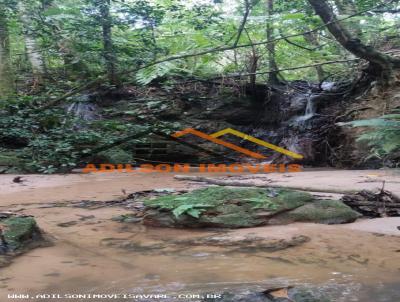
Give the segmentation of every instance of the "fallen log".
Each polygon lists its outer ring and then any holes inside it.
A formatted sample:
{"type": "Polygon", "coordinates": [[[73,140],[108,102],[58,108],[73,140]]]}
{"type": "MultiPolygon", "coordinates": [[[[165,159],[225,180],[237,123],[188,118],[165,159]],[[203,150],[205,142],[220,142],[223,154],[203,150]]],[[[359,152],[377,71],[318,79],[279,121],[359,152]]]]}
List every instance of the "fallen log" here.
{"type": "Polygon", "coordinates": [[[200,176],[176,175],[174,178],[181,181],[185,181],[202,182],[215,185],[223,186],[246,187],[274,188],[284,188],[296,190],[300,191],[313,192],[327,193],[344,194],[352,194],[358,192],[354,190],[346,190],[330,188],[317,188],[298,186],[270,184],[274,181],[270,180],[268,184],[262,183],[258,184],[253,182],[231,181],[223,180],[219,179],[200,176]]]}

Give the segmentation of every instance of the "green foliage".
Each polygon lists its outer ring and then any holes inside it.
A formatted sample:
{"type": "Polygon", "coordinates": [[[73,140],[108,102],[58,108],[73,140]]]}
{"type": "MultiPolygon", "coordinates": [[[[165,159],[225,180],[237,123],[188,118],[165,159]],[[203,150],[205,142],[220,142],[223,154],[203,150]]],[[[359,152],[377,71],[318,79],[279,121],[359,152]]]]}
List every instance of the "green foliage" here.
{"type": "Polygon", "coordinates": [[[142,85],[146,85],[150,83],[155,79],[163,77],[167,75],[172,75],[173,71],[177,69],[177,61],[173,62],[165,62],[158,64],[152,66],[141,70],[136,74],[136,79],[138,83],[142,85]]]}
{"type": "MultiPolygon", "coordinates": [[[[24,171],[45,173],[66,172],[88,161],[106,163],[133,163],[132,146],[137,140],[125,142],[116,147],[100,151],[95,154],[91,151],[99,147],[108,146],[117,140],[130,135],[141,132],[151,127],[156,130],[168,133],[182,128],[178,123],[154,123],[149,121],[149,125],[142,127],[123,119],[111,119],[86,121],[76,116],[72,113],[66,114],[66,108],[57,108],[42,110],[35,109],[35,104],[41,102],[40,98],[17,97],[0,105],[0,165],[11,166],[24,171]]],[[[143,111],[138,111],[132,116],[145,120],[146,112],[166,109],[164,100],[145,100],[142,106],[143,111]]],[[[138,140],[146,140],[145,136],[138,140]]]]}
{"type": "Polygon", "coordinates": [[[380,158],[387,156],[400,150],[400,114],[396,113],[392,114],[388,114],[378,118],[363,120],[354,121],[345,123],[338,123],[342,126],[363,127],[371,128],[374,130],[369,130],[359,136],[358,140],[366,142],[371,148],[372,156],[376,156],[380,158]]]}
{"type": "MultiPolygon", "coordinates": [[[[256,82],[266,82],[270,68],[265,42],[267,24],[271,25],[273,38],[292,36],[288,39],[279,39],[275,44],[275,61],[280,69],[346,58],[346,54],[321,26],[322,22],[306,1],[296,0],[292,1],[274,0],[274,13],[267,17],[265,1],[251,1],[251,8],[244,31],[237,37],[239,27],[244,15],[244,2],[215,0],[198,3],[178,0],[131,0],[117,1],[95,0],[35,0],[23,2],[29,11],[29,24],[23,24],[17,0],[2,0],[0,18],[1,32],[5,35],[3,43],[10,41],[10,52],[5,57],[12,65],[12,73],[16,74],[15,85],[18,89],[17,97],[9,100],[0,95],[0,147],[11,150],[19,163],[23,163],[28,170],[49,173],[69,170],[79,164],[83,157],[94,147],[113,142],[115,138],[135,131],[133,123],[146,122],[147,112],[151,111],[156,113],[168,107],[168,103],[159,101],[151,102],[143,98],[145,106],[121,110],[113,106],[109,111],[117,116],[129,117],[130,124],[124,120],[115,120],[85,122],[66,115],[63,107],[41,111],[33,110],[82,84],[103,75],[111,69],[121,78],[102,84],[100,90],[106,90],[125,83],[171,87],[179,81],[189,78],[204,80],[232,73],[240,74],[249,73],[256,57],[257,61],[256,72],[265,73],[256,77],[256,82]],[[45,83],[32,83],[32,68],[25,39],[27,32],[33,33],[31,39],[37,49],[34,53],[43,58],[46,71],[45,83]],[[238,37],[238,44],[250,46],[227,51],[216,51],[197,56],[186,56],[194,53],[231,46],[238,37]],[[104,8],[108,10],[111,17],[103,18],[104,8]],[[37,93],[41,88],[43,93],[35,96],[25,96],[37,93]],[[185,56],[177,60],[167,59],[185,56]],[[302,33],[313,32],[311,36],[302,33]]],[[[360,15],[345,23],[362,26],[362,41],[369,45],[376,46],[386,41],[390,47],[400,44],[397,33],[399,21],[398,14],[390,14],[371,13],[360,15]]],[[[381,129],[366,134],[360,138],[369,141],[375,153],[386,154],[398,151],[397,119],[387,117],[370,122],[369,126],[381,129]]],[[[335,64],[323,66],[323,74],[330,80],[348,79],[353,72],[351,64],[335,64]]],[[[315,67],[280,72],[286,80],[319,81],[315,67]]],[[[360,11],[377,5],[371,0],[357,0],[354,5],[360,11]]],[[[391,9],[399,9],[396,1],[386,6],[391,9]]],[[[199,208],[186,210],[198,216],[199,208]]],[[[131,160],[121,153],[116,157],[131,160]]]]}
{"type": "Polygon", "coordinates": [[[36,136],[29,143],[27,147],[24,151],[26,157],[30,156],[31,160],[26,168],[36,171],[44,173],[64,172],[68,171],[72,168],[76,167],[81,157],[82,151],[89,150],[88,148],[101,142],[103,140],[101,133],[89,130],[77,131],[73,128],[61,128],[56,128],[36,136]]]}
{"type": "MultiPolygon", "coordinates": [[[[94,146],[112,142],[116,137],[132,128],[128,123],[119,122],[120,126],[111,126],[111,121],[100,127],[98,123],[91,123],[78,120],[73,116],[65,114],[65,109],[58,108],[39,111],[26,106],[30,103],[24,98],[14,100],[0,110],[0,144],[9,149],[15,150],[12,157],[17,159],[14,164],[20,163],[26,171],[35,171],[43,173],[65,172],[77,166],[81,159],[89,154],[94,146]]],[[[6,152],[2,152],[2,158],[5,159],[6,152]]]]}
{"type": "Polygon", "coordinates": [[[102,157],[105,159],[104,163],[117,164],[124,164],[131,163],[135,160],[133,160],[132,152],[128,152],[118,147],[116,147],[103,152],[100,152],[97,156],[102,157]]]}

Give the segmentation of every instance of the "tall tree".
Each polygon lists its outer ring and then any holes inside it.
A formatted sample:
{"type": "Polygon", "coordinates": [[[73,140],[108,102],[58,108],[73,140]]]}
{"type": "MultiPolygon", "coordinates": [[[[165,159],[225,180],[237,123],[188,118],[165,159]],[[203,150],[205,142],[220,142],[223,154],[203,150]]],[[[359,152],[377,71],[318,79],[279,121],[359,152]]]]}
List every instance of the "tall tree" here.
{"type": "Polygon", "coordinates": [[[114,50],[112,38],[112,28],[113,24],[111,14],[110,12],[111,2],[110,0],[98,0],[99,7],[100,13],[102,30],[103,42],[103,47],[104,55],[109,82],[114,85],[116,85],[118,81],[117,82],[116,67],[116,56],[114,50]]]}
{"type": "Polygon", "coordinates": [[[14,89],[13,84],[13,75],[11,67],[10,56],[10,47],[8,25],[7,14],[7,10],[4,3],[2,1],[0,4],[0,98],[9,94],[13,92],[14,89]]]}
{"type": "MultiPolygon", "coordinates": [[[[268,44],[267,45],[268,57],[269,69],[272,70],[278,70],[278,67],[275,58],[276,51],[275,48],[275,42],[272,42],[272,41],[274,37],[274,27],[273,23],[274,11],[274,0],[267,0],[267,27],[266,32],[268,44]]],[[[270,73],[269,72],[268,83],[272,85],[277,84],[279,83],[278,74],[278,72],[274,71],[270,73]]]]}
{"type": "Polygon", "coordinates": [[[370,46],[366,45],[357,38],[352,35],[341,22],[339,22],[327,0],[308,0],[308,1],[326,25],[329,31],[344,48],[359,58],[367,60],[370,64],[369,74],[370,73],[378,77],[380,83],[386,85],[392,80],[393,71],[393,67],[400,68],[400,59],[397,59],[383,53],[370,46]]]}
{"type": "Polygon", "coordinates": [[[34,8],[32,2],[30,7],[28,2],[21,0],[18,3],[18,8],[22,25],[26,51],[27,57],[30,63],[32,70],[35,85],[41,84],[43,82],[45,73],[45,63],[40,49],[37,42],[37,38],[35,34],[33,26],[32,10],[36,9],[34,8]]]}
{"type": "MultiPolygon", "coordinates": [[[[304,38],[308,43],[316,48],[320,47],[320,44],[318,38],[318,34],[317,32],[313,32],[308,28],[307,27],[307,32],[304,33],[304,38]]],[[[320,83],[324,81],[325,77],[325,73],[323,67],[320,65],[319,65],[315,67],[315,69],[317,73],[318,80],[320,83]]]]}

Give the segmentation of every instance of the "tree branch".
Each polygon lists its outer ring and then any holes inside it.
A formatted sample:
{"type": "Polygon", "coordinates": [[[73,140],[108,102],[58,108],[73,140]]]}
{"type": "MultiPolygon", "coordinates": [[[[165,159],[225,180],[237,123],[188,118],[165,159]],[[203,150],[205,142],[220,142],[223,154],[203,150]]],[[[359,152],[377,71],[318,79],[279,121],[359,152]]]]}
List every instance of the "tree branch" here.
{"type": "Polygon", "coordinates": [[[251,6],[249,0],[245,0],[245,12],[241,23],[239,27],[236,39],[233,45],[235,47],[238,45],[240,38],[245,27],[245,25],[247,21],[251,8],[251,6]]]}
{"type": "Polygon", "coordinates": [[[326,25],[329,31],[344,48],[359,58],[364,59],[370,62],[371,66],[385,85],[389,82],[392,72],[392,65],[399,63],[400,65],[400,60],[391,57],[365,44],[357,38],[352,36],[352,35],[339,21],[334,13],[332,8],[327,0],[307,0],[326,25]]]}
{"type": "Polygon", "coordinates": [[[287,43],[302,49],[309,51],[314,51],[320,48],[322,47],[320,46],[313,48],[308,48],[303,46],[291,41],[287,38],[284,38],[285,42],[287,42],[287,43]]]}
{"type": "Polygon", "coordinates": [[[334,64],[345,63],[350,62],[359,61],[362,59],[356,58],[354,59],[347,59],[343,60],[329,61],[325,62],[299,66],[292,67],[280,69],[264,71],[262,72],[250,73],[246,73],[228,74],[223,76],[212,78],[211,80],[228,77],[238,77],[254,75],[267,74],[277,72],[288,71],[315,67],[320,66],[334,64]]]}

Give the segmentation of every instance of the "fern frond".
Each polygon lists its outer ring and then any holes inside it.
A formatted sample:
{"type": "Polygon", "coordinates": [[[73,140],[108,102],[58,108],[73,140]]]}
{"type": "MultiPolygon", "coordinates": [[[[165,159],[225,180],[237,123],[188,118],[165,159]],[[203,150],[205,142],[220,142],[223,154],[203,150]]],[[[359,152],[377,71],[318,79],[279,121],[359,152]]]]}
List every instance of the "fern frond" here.
{"type": "Polygon", "coordinates": [[[178,68],[179,61],[176,61],[172,62],[163,62],[146,68],[139,71],[136,75],[136,80],[139,84],[144,85],[146,85],[150,83],[154,80],[158,78],[163,77],[169,74],[172,74],[174,70],[178,68]]]}
{"type": "Polygon", "coordinates": [[[360,135],[357,140],[366,142],[371,148],[371,152],[373,157],[380,156],[384,156],[396,152],[400,149],[400,114],[395,113],[386,115],[379,118],[370,119],[353,121],[344,123],[337,123],[341,126],[362,127],[369,127],[374,129],[360,135]]]}

